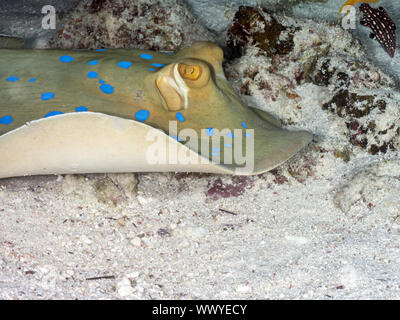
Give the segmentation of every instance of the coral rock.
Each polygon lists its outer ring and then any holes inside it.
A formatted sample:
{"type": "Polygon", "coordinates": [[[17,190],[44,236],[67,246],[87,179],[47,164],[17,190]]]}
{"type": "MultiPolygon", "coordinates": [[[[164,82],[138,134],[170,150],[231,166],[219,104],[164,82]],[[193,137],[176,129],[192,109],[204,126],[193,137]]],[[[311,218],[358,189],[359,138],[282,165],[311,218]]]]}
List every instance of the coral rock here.
{"type": "Polygon", "coordinates": [[[63,26],[55,38],[50,41],[50,46],[54,48],[76,49],[90,49],[107,47],[120,48],[131,48],[172,51],[192,43],[197,40],[214,40],[213,36],[205,28],[198,24],[193,16],[184,5],[174,0],[160,1],[138,0],[83,0],[73,9],[71,13],[60,19],[59,25],[63,26]]]}
{"type": "Polygon", "coordinates": [[[227,48],[228,46],[228,57],[232,58],[236,58],[243,55],[248,45],[251,45],[259,48],[263,50],[267,56],[271,57],[276,54],[286,55],[293,47],[293,29],[282,25],[269,13],[267,9],[243,6],[241,6],[235,16],[231,27],[228,33],[227,48]]]}

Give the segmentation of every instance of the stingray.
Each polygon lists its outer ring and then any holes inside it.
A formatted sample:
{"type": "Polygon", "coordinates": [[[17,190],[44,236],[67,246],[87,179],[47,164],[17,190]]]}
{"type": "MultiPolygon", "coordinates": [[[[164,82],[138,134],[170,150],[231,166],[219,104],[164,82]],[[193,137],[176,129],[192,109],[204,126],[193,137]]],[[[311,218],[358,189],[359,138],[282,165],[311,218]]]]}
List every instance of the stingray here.
{"type": "Polygon", "coordinates": [[[128,49],[102,49],[92,50],[22,49],[23,45],[16,39],[0,37],[0,178],[30,175],[119,172],[201,172],[246,175],[260,174],[276,167],[291,157],[310,142],[312,135],[305,131],[291,131],[283,129],[275,118],[266,112],[246,106],[233,91],[224,74],[222,66],[223,52],[217,45],[209,42],[198,42],[176,53],[128,49]]]}

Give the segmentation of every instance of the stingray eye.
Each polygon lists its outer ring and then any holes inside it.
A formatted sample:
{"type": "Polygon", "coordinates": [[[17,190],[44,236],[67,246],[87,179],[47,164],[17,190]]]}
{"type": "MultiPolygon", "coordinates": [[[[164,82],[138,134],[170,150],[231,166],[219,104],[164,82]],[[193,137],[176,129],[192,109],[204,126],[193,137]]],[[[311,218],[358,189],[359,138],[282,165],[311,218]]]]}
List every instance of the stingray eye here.
{"type": "Polygon", "coordinates": [[[189,97],[191,93],[196,96],[204,95],[204,89],[208,90],[206,86],[210,81],[211,75],[210,66],[204,61],[197,59],[185,59],[176,63],[172,63],[159,70],[156,74],[155,84],[161,96],[161,101],[162,105],[166,110],[175,111],[186,109],[189,105],[189,97]]]}
{"type": "Polygon", "coordinates": [[[193,65],[195,66],[189,65],[187,65],[183,63],[180,63],[178,69],[179,67],[179,72],[181,76],[185,79],[193,80],[197,80],[201,76],[202,70],[200,66],[198,65],[193,65]]]}
{"type": "Polygon", "coordinates": [[[209,67],[205,64],[201,62],[194,64],[190,64],[185,62],[179,63],[177,67],[180,76],[185,82],[189,87],[202,87],[206,85],[209,81],[210,77],[210,72],[209,67]]]}

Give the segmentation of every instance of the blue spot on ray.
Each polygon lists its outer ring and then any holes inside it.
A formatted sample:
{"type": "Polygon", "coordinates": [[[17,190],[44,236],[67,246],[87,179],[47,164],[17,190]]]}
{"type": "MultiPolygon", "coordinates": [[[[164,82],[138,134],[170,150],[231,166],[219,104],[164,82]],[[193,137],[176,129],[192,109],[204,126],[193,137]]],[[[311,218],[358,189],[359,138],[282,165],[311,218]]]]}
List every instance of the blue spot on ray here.
{"type": "Polygon", "coordinates": [[[149,68],[150,71],[157,71],[153,68],[149,68]]]}
{"type": "Polygon", "coordinates": [[[99,78],[99,83],[101,84],[105,84],[105,81],[99,78]]]}
{"type": "Polygon", "coordinates": [[[211,154],[214,156],[218,156],[220,154],[213,152],[211,154]]]}
{"type": "Polygon", "coordinates": [[[73,61],[75,59],[71,56],[66,55],[62,56],[59,59],[61,62],[68,63],[73,61]]]}
{"type": "Polygon", "coordinates": [[[178,112],[176,114],[176,119],[181,122],[184,122],[185,120],[184,115],[183,117],[182,113],[178,112]]]}
{"type": "Polygon", "coordinates": [[[77,112],[83,112],[88,111],[88,108],[84,106],[78,106],[80,107],[76,107],[75,110],[77,112]]]}
{"type": "Polygon", "coordinates": [[[57,111],[52,111],[50,112],[43,117],[45,118],[57,115],[63,114],[63,112],[57,111]]]}
{"type": "Polygon", "coordinates": [[[230,144],[225,144],[225,147],[230,148],[232,148],[232,145],[230,144]]]}
{"type": "Polygon", "coordinates": [[[141,54],[140,57],[147,60],[153,59],[153,56],[149,54],[141,54]]]}
{"type": "Polygon", "coordinates": [[[114,92],[114,87],[108,84],[103,84],[105,83],[101,84],[100,89],[103,93],[108,94],[113,94],[114,92]]]}
{"type": "Polygon", "coordinates": [[[182,138],[181,140],[179,137],[172,135],[173,136],[169,136],[172,138],[178,141],[178,142],[182,142],[182,138]]]}
{"type": "Polygon", "coordinates": [[[98,73],[93,71],[89,71],[91,72],[88,72],[87,77],[90,78],[97,78],[98,77],[98,73]]]}
{"type": "Polygon", "coordinates": [[[208,136],[213,136],[214,134],[215,133],[213,128],[208,128],[207,127],[206,132],[208,136]]]}
{"type": "Polygon", "coordinates": [[[19,78],[14,76],[12,76],[5,79],[10,82],[14,82],[19,80],[19,78]]]}
{"type": "Polygon", "coordinates": [[[46,101],[47,100],[53,99],[55,96],[55,94],[54,93],[46,92],[44,93],[42,93],[41,96],[42,100],[46,101]]]}
{"type": "Polygon", "coordinates": [[[100,49],[95,49],[94,52],[102,52],[106,50],[107,49],[104,48],[100,49]]]}
{"type": "Polygon", "coordinates": [[[244,122],[241,123],[241,124],[244,128],[248,128],[246,123],[244,122]]]}
{"type": "Polygon", "coordinates": [[[31,82],[32,82],[32,83],[36,81],[38,79],[34,78],[32,78],[28,81],[31,82]]]}
{"type": "Polygon", "coordinates": [[[142,122],[148,119],[150,115],[150,112],[147,110],[142,109],[138,111],[135,114],[135,119],[142,122]]]}
{"type": "Polygon", "coordinates": [[[156,63],[152,63],[152,66],[159,67],[163,67],[166,65],[164,64],[156,63]]]}
{"type": "Polygon", "coordinates": [[[233,138],[234,138],[234,134],[231,132],[230,131],[227,135],[228,137],[233,138]]]}
{"type": "Polygon", "coordinates": [[[213,148],[211,149],[215,152],[220,152],[221,151],[220,148],[213,148]]]}
{"type": "Polygon", "coordinates": [[[12,123],[13,122],[13,118],[9,115],[5,115],[7,116],[0,117],[0,124],[4,124],[7,125],[12,123]]]}
{"type": "Polygon", "coordinates": [[[251,134],[249,133],[245,133],[246,138],[247,137],[251,137],[251,134]]]}
{"type": "Polygon", "coordinates": [[[89,61],[88,64],[89,65],[94,66],[92,65],[97,65],[98,64],[98,60],[91,60],[93,61],[89,61]]]}
{"type": "Polygon", "coordinates": [[[118,61],[118,66],[125,69],[129,69],[132,65],[132,62],[126,61],[120,61],[119,63],[118,61]]]}

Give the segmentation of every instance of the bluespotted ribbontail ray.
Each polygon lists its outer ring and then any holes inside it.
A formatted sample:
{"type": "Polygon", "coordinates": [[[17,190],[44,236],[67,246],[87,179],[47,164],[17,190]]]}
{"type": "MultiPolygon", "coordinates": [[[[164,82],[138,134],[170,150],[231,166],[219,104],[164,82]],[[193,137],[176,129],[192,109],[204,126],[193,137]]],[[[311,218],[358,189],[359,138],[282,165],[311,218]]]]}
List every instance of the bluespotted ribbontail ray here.
{"type": "Polygon", "coordinates": [[[198,42],[175,54],[139,50],[119,49],[81,50],[77,51],[51,50],[0,49],[0,178],[25,175],[112,172],[187,171],[235,174],[258,174],[272,169],[287,160],[310,142],[312,135],[304,131],[290,131],[282,129],[274,118],[267,113],[244,105],[233,91],[224,75],[222,67],[223,53],[219,47],[209,42],[198,42]],[[186,163],[179,162],[149,163],[148,152],[155,142],[147,139],[149,135],[156,133],[164,139],[167,151],[175,149],[199,160],[186,163]],[[225,154],[233,154],[236,148],[242,147],[245,151],[248,139],[254,139],[254,165],[250,171],[240,170],[244,165],[237,162],[234,154],[233,163],[225,162],[225,154]],[[204,132],[213,137],[214,132],[226,132],[217,147],[210,145],[206,152],[199,147],[204,139],[204,132]],[[182,129],[193,129],[199,138],[186,140],[180,136],[182,129]],[[169,131],[171,121],[177,121],[177,132],[169,131]],[[236,140],[243,142],[235,145],[236,140]]]}

